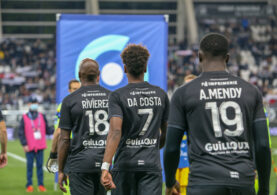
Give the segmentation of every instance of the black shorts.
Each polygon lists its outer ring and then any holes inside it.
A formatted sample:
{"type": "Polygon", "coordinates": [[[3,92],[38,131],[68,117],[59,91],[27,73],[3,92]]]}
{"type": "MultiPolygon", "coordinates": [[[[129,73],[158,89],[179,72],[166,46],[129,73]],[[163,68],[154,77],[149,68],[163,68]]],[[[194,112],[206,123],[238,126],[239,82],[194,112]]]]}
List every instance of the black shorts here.
{"type": "Polygon", "coordinates": [[[104,188],[101,184],[100,181],[101,173],[78,173],[70,172],[69,175],[69,181],[70,191],[71,195],[87,195],[85,194],[94,195],[106,195],[106,192],[104,188]]]}
{"type": "Polygon", "coordinates": [[[235,188],[223,186],[189,186],[187,189],[187,195],[254,195],[256,194],[254,188],[250,187],[244,188],[235,188]]]}
{"type": "Polygon", "coordinates": [[[162,195],[162,176],[161,172],[123,172],[113,171],[112,174],[113,180],[116,186],[116,189],[112,190],[111,194],[114,195],[162,195]]]}

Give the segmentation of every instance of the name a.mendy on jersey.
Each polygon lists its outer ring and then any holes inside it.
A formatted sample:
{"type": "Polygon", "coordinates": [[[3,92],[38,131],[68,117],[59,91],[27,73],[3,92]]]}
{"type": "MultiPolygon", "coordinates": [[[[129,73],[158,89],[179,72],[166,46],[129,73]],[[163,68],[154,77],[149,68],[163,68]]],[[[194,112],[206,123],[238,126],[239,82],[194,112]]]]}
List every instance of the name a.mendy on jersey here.
{"type": "Polygon", "coordinates": [[[128,105],[129,107],[138,106],[162,106],[162,102],[160,97],[142,97],[138,98],[127,98],[128,105]]]}
{"type": "Polygon", "coordinates": [[[241,96],[242,88],[209,88],[207,89],[200,89],[200,100],[220,99],[231,99],[240,98],[241,96]]]}

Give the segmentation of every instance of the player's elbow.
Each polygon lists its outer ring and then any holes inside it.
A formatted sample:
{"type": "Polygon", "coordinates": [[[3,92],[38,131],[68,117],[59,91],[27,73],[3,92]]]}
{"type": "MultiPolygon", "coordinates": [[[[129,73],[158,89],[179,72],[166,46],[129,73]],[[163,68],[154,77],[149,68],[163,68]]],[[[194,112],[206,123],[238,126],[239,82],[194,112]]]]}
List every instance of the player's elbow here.
{"type": "Polygon", "coordinates": [[[164,151],[164,155],[167,156],[171,157],[170,156],[178,155],[180,151],[180,148],[175,145],[172,144],[168,145],[170,144],[166,144],[164,151]]]}

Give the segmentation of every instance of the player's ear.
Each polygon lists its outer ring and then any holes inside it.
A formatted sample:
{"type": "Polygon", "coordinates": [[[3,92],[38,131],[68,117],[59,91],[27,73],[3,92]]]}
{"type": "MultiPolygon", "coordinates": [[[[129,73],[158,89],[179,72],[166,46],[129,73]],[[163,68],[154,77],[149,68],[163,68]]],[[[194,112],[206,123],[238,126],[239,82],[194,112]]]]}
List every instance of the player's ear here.
{"type": "Polygon", "coordinates": [[[99,82],[100,78],[100,71],[98,71],[97,80],[97,84],[99,82]]]}
{"type": "Polygon", "coordinates": [[[127,73],[127,69],[125,63],[124,66],[124,73],[127,73]]]}
{"type": "Polygon", "coordinates": [[[80,72],[78,73],[79,79],[81,82],[81,73],[80,72]]]}
{"type": "Polygon", "coordinates": [[[227,65],[228,62],[230,57],[229,53],[227,53],[225,61],[227,65]]]}
{"type": "Polygon", "coordinates": [[[200,62],[204,61],[203,60],[203,53],[200,49],[198,53],[199,61],[200,62]]]}

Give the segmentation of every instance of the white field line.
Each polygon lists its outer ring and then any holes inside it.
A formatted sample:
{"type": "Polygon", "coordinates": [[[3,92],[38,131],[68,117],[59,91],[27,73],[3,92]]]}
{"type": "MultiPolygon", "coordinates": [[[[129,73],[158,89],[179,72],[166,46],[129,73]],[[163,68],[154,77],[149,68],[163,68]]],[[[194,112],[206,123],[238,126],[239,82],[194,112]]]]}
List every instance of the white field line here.
{"type": "MultiPolygon", "coordinates": [[[[26,159],[20,156],[10,152],[7,152],[8,156],[9,156],[24,163],[26,163],[26,159]]],[[[43,170],[47,172],[48,172],[45,166],[43,166],[43,170]]],[[[36,166],[36,164],[34,163],[35,168],[36,166]]]]}

